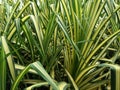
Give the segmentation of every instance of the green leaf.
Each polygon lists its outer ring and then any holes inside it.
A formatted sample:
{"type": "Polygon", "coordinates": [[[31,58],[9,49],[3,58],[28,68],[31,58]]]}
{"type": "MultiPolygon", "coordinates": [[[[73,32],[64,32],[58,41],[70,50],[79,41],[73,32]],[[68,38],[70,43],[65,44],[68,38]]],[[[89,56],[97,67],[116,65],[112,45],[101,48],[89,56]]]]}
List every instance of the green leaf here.
{"type": "Polygon", "coordinates": [[[20,81],[23,77],[30,69],[31,68],[37,72],[38,74],[39,75],[49,83],[53,88],[53,89],[58,90],[59,90],[59,88],[52,78],[51,78],[43,67],[41,63],[37,61],[37,62],[32,63],[25,68],[18,76],[16,80],[15,80],[13,85],[12,86],[11,90],[16,90],[17,89],[20,82],[20,81]]]}
{"type": "MultiPolygon", "coordinates": [[[[6,64],[5,54],[3,46],[1,46],[0,49],[0,82],[1,80],[0,86],[0,90],[3,90],[1,89],[6,90],[6,77],[7,75],[6,70],[6,66],[7,62],[6,64]]],[[[1,44],[1,39],[0,42],[1,44]]]]}
{"type": "Polygon", "coordinates": [[[105,64],[107,63],[99,65],[101,67],[109,67],[111,70],[111,90],[120,90],[120,84],[119,86],[120,80],[120,66],[112,64],[105,64]]]}
{"type": "Polygon", "coordinates": [[[20,81],[23,77],[28,71],[30,69],[30,65],[28,65],[19,75],[14,82],[11,88],[11,90],[15,90],[18,89],[18,84],[19,86],[20,81]]]}
{"type": "Polygon", "coordinates": [[[31,68],[33,68],[36,72],[37,70],[37,73],[41,76],[47,81],[48,81],[48,82],[55,90],[59,90],[58,86],[56,84],[53,80],[48,74],[44,68],[43,67],[41,63],[39,62],[33,62],[35,63],[31,64],[31,68]]]}
{"type": "Polygon", "coordinates": [[[13,10],[12,11],[12,12],[7,22],[7,24],[5,28],[4,33],[6,33],[8,29],[10,22],[11,21],[15,11],[18,7],[20,3],[18,0],[13,10]]]}
{"type": "Polygon", "coordinates": [[[16,72],[15,71],[14,62],[12,58],[12,54],[11,56],[10,52],[7,42],[4,35],[3,37],[2,35],[1,40],[2,38],[2,43],[4,50],[5,54],[9,56],[5,57],[7,58],[8,68],[9,66],[10,73],[12,77],[13,82],[14,81],[16,77],[16,73],[15,75],[16,72]]]}
{"type": "Polygon", "coordinates": [[[40,82],[42,83],[38,83],[30,86],[24,89],[27,90],[33,90],[35,88],[42,86],[47,86],[48,84],[48,82],[40,82]]]}

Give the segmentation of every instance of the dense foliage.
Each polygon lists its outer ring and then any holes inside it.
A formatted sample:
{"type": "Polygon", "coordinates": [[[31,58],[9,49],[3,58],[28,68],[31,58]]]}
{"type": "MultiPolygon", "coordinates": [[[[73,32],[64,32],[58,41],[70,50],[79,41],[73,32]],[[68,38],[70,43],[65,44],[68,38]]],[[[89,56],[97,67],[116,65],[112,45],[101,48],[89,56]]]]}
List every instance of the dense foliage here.
{"type": "Polygon", "coordinates": [[[0,90],[24,90],[22,89],[29,90],[53,90],[51,89],[58,90],[105,90],[110,87],[113,90],[120,90],[119,81],[120,83],[120,66],[119,68],[120,60],[120,6],[120,0],[3,0],[0,4],[0,58],[0,90]],[[6,88],[9,86],[11,88],[6,88]]]}

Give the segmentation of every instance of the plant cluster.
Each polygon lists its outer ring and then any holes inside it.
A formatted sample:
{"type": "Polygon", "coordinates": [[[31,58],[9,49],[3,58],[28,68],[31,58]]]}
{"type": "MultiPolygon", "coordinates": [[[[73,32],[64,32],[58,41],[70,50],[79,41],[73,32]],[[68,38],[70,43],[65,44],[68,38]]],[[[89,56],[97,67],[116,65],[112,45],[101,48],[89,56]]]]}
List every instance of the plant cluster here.
{"type": "Polygon", "coordinates": [[[0,4],[0,58],[0,90],[24,90],[22,89],[29,90],[63,90],[103,90],[109,88],[112,90],[120,90],[119,81],[120,83],[120,44],[119,46],[120,40],[120,0],[3,0],[0,4]],[[11,87],[8,89],[7,87],[11,87]]]}

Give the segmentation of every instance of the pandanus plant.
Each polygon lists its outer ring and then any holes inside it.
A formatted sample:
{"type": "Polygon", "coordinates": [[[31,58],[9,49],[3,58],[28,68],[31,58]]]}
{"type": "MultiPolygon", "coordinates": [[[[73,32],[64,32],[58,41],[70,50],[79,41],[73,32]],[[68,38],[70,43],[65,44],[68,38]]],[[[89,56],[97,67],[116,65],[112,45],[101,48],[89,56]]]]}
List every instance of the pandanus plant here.
{"type": "MultiPolygon", "coordinates": [[[[99,0],[83,0],[78,0],[74,1],[70,0],[61,0],[60,4],[62,13],[60,17],[58,14],[58,23],[61,28],[62,32],[64,32],[63,38],[64,36],[64,41],[66,44],[64,48],[64,67],[66,68],[68,76],[72,83],[75,89],[86,90],[96,89],[97,88],[101,86],[103,87],[107,87],[107,85],[110,81],[113,90],[115,90],[113,89],[119,90],[119,87],[114,87],[114,85],[113,85],[115,82],[109,80],[110,78],[110,69],[106,68],[106,66],[111,68],[114,67],[112,64],[116,64],[115,63],[119,58],[119,32],[120,34],[119,25],[119,11],[120,7],[117,3],[119,2],[111,0],[103,0],[105,1],[99,0]]],[[[117,73],[119,73],[119,67],[115,66],[114,71],[117,73]],[[117,70],[118,72],[115,71],[117,70]]],[[[112,76],[111,80],[115,80],[117,76],[114,76],[112,72],[111,76],[112,76]]],[[[120,78],[119,80],[118,78],[115,85],[117,86],[119,83],[120,78]]],[[[119,78],[119,74],[117,74],[119,78]]]]}
{"type": "Polygon", "coordinates": [[[0,42],[1,42],[0,51],[0,69],[0,79],[3,83],[0,83],[0,89],[6,90],[7,86],[5,86],[10,84],[11,90],[23,89],[30,90],[38,88],[41,89],[46,87],[51,89],[58,90],[69,90],[73,89],[78,90],[94,90],[106,88],[111,86],[111,90],[118,90],[120,89],[119,85],[120,77],[119,56],[120,55],[119,51],[120,49],[119,42],[120,24],[119,26],[120,16],[120,9],[119,0],[22,0],[18,1],[6,0],[1,4],[0,8],[2,12],[0,16],[1,21],[0,30],[1,37],[0,42]]]}

